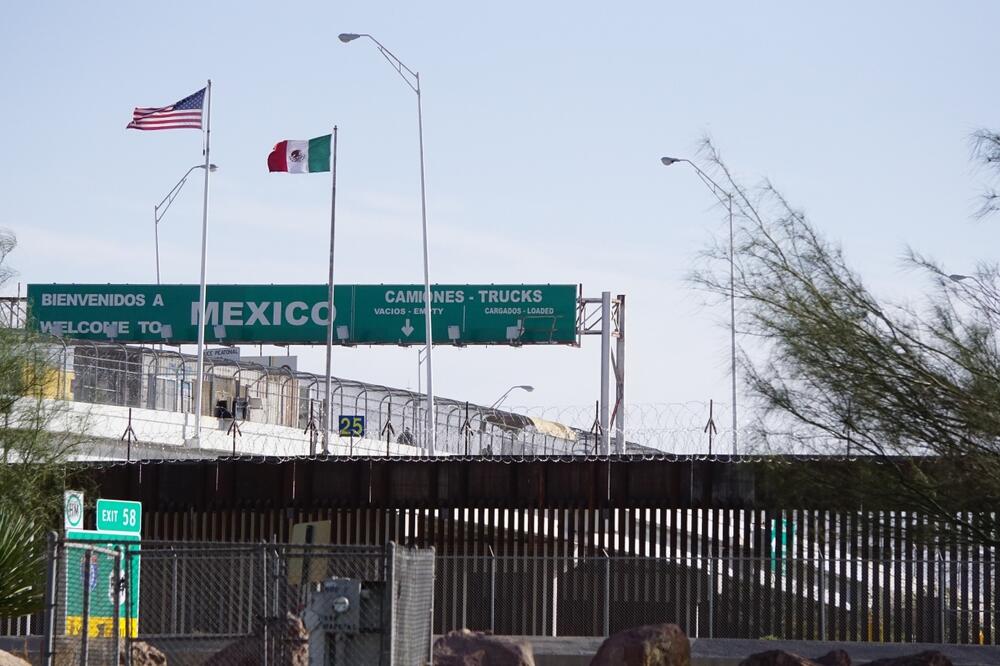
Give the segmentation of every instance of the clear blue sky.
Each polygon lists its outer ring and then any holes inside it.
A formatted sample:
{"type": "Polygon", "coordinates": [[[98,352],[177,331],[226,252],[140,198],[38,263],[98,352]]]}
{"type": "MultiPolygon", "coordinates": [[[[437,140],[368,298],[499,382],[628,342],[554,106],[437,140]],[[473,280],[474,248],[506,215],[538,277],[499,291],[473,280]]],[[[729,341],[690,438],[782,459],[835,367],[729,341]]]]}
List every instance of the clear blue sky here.
{"type": "MultiPolygon", "coordinates": [[[[133,106],[171,103],[213,80],[213,161],[220,165],[211,190],[209,278],[214,282],[325,282],[329,194],[327,177],[268,175],[264,160],[274,141],[321,135],[340,125],[338,282],[420,282],[419,195],[415,98],[370,43],[340,44],[338,32],[371,32],[423,76],[432,280],[439,282],[580,282],[592,296],[605,289],[629,296],[629,399],[641,403],[728,399],[726,308],[707,307],[683,279],[700,247],[724,227],[721,213],[692,173],[658,164],[661,154],[690,155],[703,132],[711,134],[734,170],[750,182],[768,177],[830,237],[843,243],[853,264],[882,292],[916,299],[928,284],[898,263],[905,244],[928,251],[957,272],[996,255],[1000,221],[974,222],[969,218],[984,177],[970,166],[967,134],[979,126],[1000,127],[1000,88],[995,83],[1000,3],[877,2],[386,3],[360,2],[13,3],[0,24],[0,81],[7,101],[0,108],[5,133],[0,224],[16,232],[21,245],[10,259],[22,282],[154,282],[152,206],[201,155],[198,131],[143,133],[124,131],[133,106]]],[[[443,349],[435,355],[439,394],[488,403],[513,383],[531,383],[538,391],[514,402],[543,405],[590,404],[598,397],[597,339],[578,349],[443,349]]],[[[201,186],[192,180],[164,219],[160,241],[164,282],[197,282],[201,186]]],[[[338,351],[334,371],[344,377],[416,387],[416,350],[358,348],[338,351]]],[[[308,369],[321,370],[322,350],[294,349],[308,369]]]]}

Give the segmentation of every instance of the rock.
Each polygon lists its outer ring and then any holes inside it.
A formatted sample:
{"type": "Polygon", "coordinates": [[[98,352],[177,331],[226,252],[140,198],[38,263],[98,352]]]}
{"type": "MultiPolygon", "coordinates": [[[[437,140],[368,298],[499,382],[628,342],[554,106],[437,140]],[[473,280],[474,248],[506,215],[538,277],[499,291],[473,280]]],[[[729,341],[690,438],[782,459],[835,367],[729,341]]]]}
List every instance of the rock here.
{"type": "Polygon", "coordinates": [[[591,662],[591,666],[690,666],[690,643],[683,631],[675,623],[634,627],[615,634],[606,639],[591,662]]]}
{"type": "Polygon", "coordinates": [[[433,663],[437,666],[534,666],[533,649],[529,643],[520,643],[501,637],[463,629],[449,632],[435,641],[433,648],[433,663]]]}
{"type": "Polygon", "coordinates": [[[813,660],[822,666],[852,666],[852,662],[850,656],[843,650],[835,649],[824,655],[813,660]]]}
{"type": "Polygon", "coordinates": [[[764,652],[756,653],[751,655],[747,658],[740,662],[740,666],[816,666],[817,662],[811,660],[796,654],[782,650],[770,650],[764,652]]]}
{"type": "Polygon", "coordinates": [[[30,666],[29,662],[8,652],[0,650],[0,666],[30,666]]]}
{"type": "Polygon", "coordinates": [[[285,632],[285,645],[289,651],[287,665],[292,666],[309,666],[309,634],[301,618],[291,613],[286,613],[285,632]]]}
{"type": "MultiPolygon", "coordinates": [[[[164,666],[168,663],[165,654],[156,648],[144,642],[133,642],[131,646],[132,658],[132,666],[164,666]]],[[[123,648],[120,653],[119,664],[125,664],[125,652],[123,648]]]]}
{"type": "Polygon", "coordinates": [[[887,658],[869,662],[867,666],[952,666],[951,660],[939,651],[930,650],[913,655],[891,658],[887,658]]]}

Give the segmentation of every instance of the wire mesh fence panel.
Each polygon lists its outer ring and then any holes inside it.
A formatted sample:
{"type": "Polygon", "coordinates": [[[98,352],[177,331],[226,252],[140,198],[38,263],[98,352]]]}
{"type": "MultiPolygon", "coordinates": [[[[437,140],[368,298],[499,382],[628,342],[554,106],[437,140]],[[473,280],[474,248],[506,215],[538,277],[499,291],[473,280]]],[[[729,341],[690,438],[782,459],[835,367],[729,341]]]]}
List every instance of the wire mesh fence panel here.
{"type": "MultiPolygon", "coordinates": [[[[192,411],[197,357],[171,349],[106,342],[54,339],[44,347],[50,372],[46,396],[68,404],[72,414],[87,414],[91,433],[108,439],[101,450],[88,452],[111,458],[216,457],[223,454],[286,457],[327,453],[344,456],[410,456],[426,454],[426,397],[417,391],[334,377],[330,386],[332,423],[346,415],[351,423],[365,423],[360,431],[335,429],[328,441],[324,441],[326,376],[245,361],[207,361],[204,368],[203,439],[200,451],[184,450],[183,443],[193,435],[187,414],[192,411]],[[127,425],[133,428],[134,439],[117,444],[127,425]]],[[[594,429],[595,414],[592,406],[545,408],[530,407],[501,409],[438,397],[434,410],[436,453],[488,457],[558,457],[596,455],[601,450],[594,429]]],[[[692,402],[680,404],[628,404],[624,430],[625,452],[638,455],[722,453],[717,443],[714,449],[703,430],[711,412],[706,403],[692,402]]],[[[719,406],[714,417],[721,425],[727,418],[719,406]]],[[[721,431],[716,438],[723,442],[729,435],[721,431]]]]}
{"type": "Polygon", "coordinates": [[[395,666],[419,666],[430,661],[435,573],[435,562],[434,549],[409,549],[390,544],[389,548],[391,585],[390,591],[391,607],[391,663],[395,666]]]}
{"type": "Polygon", "coordinates": [[[997,619],[993,575],[977,560],[950,563],[922,560],[783,557],[718,557],[560,556],[439,556],[436,583],[435,633],[464,628],[504,634],[564,636],[568,635],[601,636],[639,625],[674,622],[693,637],[900,642],[947,642],[973,644],[994,644],[997,619]]]}
{"type": "Polygon", "coordinates": [[[56,598],[61,610],[58,626],[61,630],[53,646],[60,658],[57,663],[96,664],[116,664],[122,645],[120,637],[125,634],[127,623],[122,607],[124,603],[122,579],[124,558],[120,550],[89,542],[67,542],[59,552],[56,562],[56,598]]]}
{"type": "Polygon", "coordinates": [[[114,537],[91,533],[98,542],[53,541],[47,565],[56,572],[46,590],[51,602],[47,615],[46,664],[111,664],[132,662],[147,663],[148,652],[161,652],[169,664],[240,666],[248,663],[305,666],[311,663],[367,666],[375,664],[415,666],[427,662],[431,644],[435,557],[432,549],[361,546],[168,542],[108,542],[114,537]]]}

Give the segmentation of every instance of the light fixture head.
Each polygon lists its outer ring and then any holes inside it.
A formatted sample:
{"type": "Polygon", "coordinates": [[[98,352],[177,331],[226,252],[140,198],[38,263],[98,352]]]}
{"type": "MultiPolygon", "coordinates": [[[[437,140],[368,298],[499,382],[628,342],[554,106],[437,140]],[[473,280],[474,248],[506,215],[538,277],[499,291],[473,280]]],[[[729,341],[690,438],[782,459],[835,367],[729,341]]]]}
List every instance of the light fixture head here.
{"type": "Polygon", "coordinates": [[[210,172],[215,172],[218,170],[218,166],[215,164],[210,164],[209,167],[208,166],[210,172]]]}
{"type": "Polygon", "coordinates": [[[533,386],[529,385],[520,385],[516,388],[519,388],[527,392],[533,392],[534,388],[533,386]]]}
{"type": "Polygon", "coordinates": [[[359,38],[362,35],[351,33],[341,33],[338,37],[339,40],[344,43],[348,43],[359,38]]]}
{"type": "Polygon", "coordinates": [[[665,166],[669,166],[676,163],[681,161],[681,159],[667,156],[663,156],[665,157],[661,157],[661,161],[665,166]]]}

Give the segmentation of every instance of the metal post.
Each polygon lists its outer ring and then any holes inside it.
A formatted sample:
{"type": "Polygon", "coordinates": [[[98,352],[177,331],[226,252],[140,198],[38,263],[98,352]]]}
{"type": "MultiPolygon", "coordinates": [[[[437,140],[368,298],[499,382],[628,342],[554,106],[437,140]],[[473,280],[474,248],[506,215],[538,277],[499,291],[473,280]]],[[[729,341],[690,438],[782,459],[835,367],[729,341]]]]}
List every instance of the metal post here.
{"type": "Polygon", "coordinates": [[[125,559],[125,578],[126,582],[125,589],[126,641],[125,639],[125,666],[132,666],[132,651],[131,647],[133,636],[133,627],[131,619],[132,599],[133,590],[131,585],[132,561],[132,555],[130,546],[126,544],[125,549],[126,556],[125,559]]]}
{"type": "Polygon", "coordinates": [[[617,333],[615,363],[616,395],[616,448],[618,453],[624,454],[626,446],[625,433],[625,294],[618,294],[617,303],[618,312],[616,322],[617,333]]]}
{"type": "Polygon", "coordinates": [[[114,582],[114,594],[112,603],[113,607],[113,638],[114,642],[113,653],[114,656],[113,663],[116,666],[120,663],[120,651],[122,638],[121,613],[120,599],[119,596],[122,591],[121,587],[122,561],[122,551],[120,547],[116,547],[117,553],[114,562],[113,578],[114,582]]]}
{"type": "Polygon", "coordinates": [[[329,454],[330,446],[330,435],[332,428],[332,348],[335,316],[334,295],[335,217],[336,185],[337,131],[338,127],[334,126],[332,136],[333,143],[332,158],[332,182],[329,265],[328,276],[328,318],[326,342],[326,382],[324,428],[323,442],[324,454],[329,454]]]}
{"type": "Polygon", "coordinates": [[[605,549],[603,548],[605,559],[604,602],[604,609],[603,618],[604,636],[610,636],[610,557],[605,549]]]}
{"type": "Polygon", "coordinates": [[[708,577],[709,581],[707,598],[708,610],[708,638],[714,638],[714,598],[716,587],[716,561],[713,555],[708,557],[708,577]]]}
{"type": "Polygon", "coordinates": [[[495,633],[496,628],[495,623],[496,588],[496,557],[492,548],[489,544],[488,547],[491,559],[490,579],[491,583],[490,590],[490,629],[491,633],[495,633]]]}
{"type": "Polygon", "coordinates": [[[826,563],[821,550],[819,556],[818,588],[819,596],[819,611],[820,615],[819,620],[820,640],[826,640],[826,620],[827,610],[825,584],[825,571],[826,563]]]}
{"type": "MultiPolygon", "coordinates": [[[[430,605],[428,621],[428,649],[427,662],[428,666],[433,666],[433,649],[434,597],[433,592],[430,596],[430,605]]],[[[434,547],[430,546],[432,560],[431,577],[431,590],[433,590],[436,582],[435,578],[436,574],[436,567],[432,564],[437,560],[434,557],[434,547]]]]}
{"type": "Polygon", "coordinates": [[[196,381],[194,394],[195,408],[195,431],[193,441],[195,447],[200,449],[201,421],[202,415],[205,331],[206,301],[207,297],[206,276],[207,254],[207,217],[209,197],[210,151],[210,120],[211,98],[211,79],[207,83],[205,100],[206,108],[205,152],[204,169],[205,173],[203,203],[203,213],[199,302],[196,381]]]}
{"type": "Polygon", "coordinates": [[[611,321],[611,292],[604,291],[601,298],[601,366],[600,377],[601,381],[600,394],[600,425],[601,429],[600,438],[601,454],[610,455],[609,410],[610,390],[610,343],[612,322],[611,321]]]}
{"type": "Polygon", "coordinates": [[[261,619],[262,625],[261,630],[263,651],[263,665],[267,666],[268,626],[268,593],[269,579],[267,565],[267,549],[266,544],[261,548],[262,564],[262,608],[261,619]]]}
{"type": "Polygon", "coordinates": [[[158,211],[156,206],[154,204],[154,229],[155,249],[156,271],[156,280],[157,285],[160,285],[160,268],[158,242],[158,211]]]}
{"type": "Polygon", "coordinates": [[[729,249],[730,271],[731,347],[732,417],[732,435],[733,455],[738,455],[737,434],[737,376],[736,343],[735,308],[734,255],[735,251],[733,223],[733,208],[732,193],[727,193],[730,244],[729,249]]]}
{"type": "Polygon", "coordinates": [[[58,535],[55,531],[49,531],[46,535],[46,550],[47,556],[46,565],[46,587],[44,627],[43,662],[46,666],[54,665],[54,644],[57,598],[58,564],[58,550],[59,546],[58,535]]]}
{"type": "Polygon", "coordinates": [[[87,666],[89,659],[89,625],[90,603],[91,563],[93,556],[93,550],[88,548],[84,552],[82,607],[82,620],[81,637],[80,666],[87,666]]]}
{"type": "Polygon", "coordinates": [[[429,261],[428,234],[426,214],[425,179],[424,156],[422,125],[422,98],[419,72],[414,74],[416,82],[415,90],[417,95],[418,109],[418,127],[420,160],[421,204],[424,276],[424,293],[425,317],[427,392],[426,398],[427,414],[427,454],[431,456],[435,455],[436,447],[436,418],[434,400],[432,362],[432,312],[433,304],[429,274],[429,261]]]}
{"type": "Polygon", "coordinates": [[[947,594],[945,584],[945,564],[940,552],[937,552],[938,570],[938,586],[939,606],[940,642],[946,642],[947,611],[946,607],[947,599],[947,594]]]}
{"type": "Polygon", "coordinates": [[[177,620],[178,598],[177,586],[178,578],[178,556],[174,552],[171,559],[172,578],[171,585],[171,633],[178,634],[177,620]]]}

